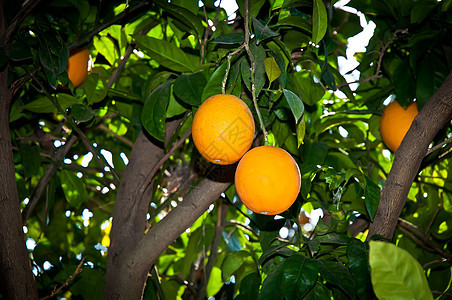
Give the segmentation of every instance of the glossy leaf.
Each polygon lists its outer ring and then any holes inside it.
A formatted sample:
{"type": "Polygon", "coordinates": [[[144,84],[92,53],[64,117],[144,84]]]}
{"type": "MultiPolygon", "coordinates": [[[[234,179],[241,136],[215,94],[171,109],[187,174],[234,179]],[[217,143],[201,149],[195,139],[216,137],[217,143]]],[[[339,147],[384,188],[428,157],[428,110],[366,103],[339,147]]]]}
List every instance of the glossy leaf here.
{"type": "Polygon", "coordinates": [[[366,208],[369,215],[372,221],[377,210],[380,199],[380,189],[378,185],[374,183],[371,179],[366,176],[365,177],[366,182],[365,193],[365,200],[364,198],[366,208]]]}
{"type": "Polygon", "coordinates": [[[264,40],[268,38],[275,37],[279,35],[278,33],[273,31],[267,26],[261,23],[260,21],[253,17],[252,20],[253,25],[254,29],[254,32],[256,40],[256,44],[258,44],[263,40],[264,40]]]}
{"type": "Polygon", "coordinates": [[[266,73],[270,83],[277,79],[281,74],[281,71],[276,61],[273,57],[269,57],[264,60],[265,69],[266,73]]]}
{"type": "Polygon", "coordinates": [[[199,106],[202,102],[202,96],[204,88],[207,83],[204,73],[199,72],[201,73],[187,74],[180,75],[177,79],[174,84],[174,94],[184,102],[190,105],[199,106]]]}
{"type": "Polygon", "coordinates": [[[192,55],[184,52],[178,47],[174,44],[166,41],[157,39],[149,36],[143,35],[133,35],[133,37],[136,42],[141,50],[147,54],[153,59],[163,66],[177,72],[185,72],[194,71],[198,68],[199,64],[199,58],[192,55]]]}
{"type": "Polygon", "coordinates": [[[313,11],[312,20],[313,24],[312,29],[312,39],[315,44],[319,44],[320,40],[322,39],[326,32],[327,26],[327,12],[324,4],[322,0],[314,0],[313,3],[313,11]]]}
{"type": "Polygon", "coordinates": [[[85,185],[82,179],[78,178],[74,172],[68,170],[64,170],[59,171],[58,174],[61,182],[61,186],[65,195],[66,199],[71,206],[75,208],[79,208],[82,203],[86,201],[88,196],[85,185]]]}
{"type": "Polygon", "coordinates": [[[71,107],[71,114],[77,123],[87,122],[93,118],[95,114],[95,111],[91,109],[79,104],[76,104],[71,107]]]}
{"type": "Polygon", "coordinates": [[[328,282],[338,287],[348,295],[352,299],[356,299],[355,287],[353,281],[352,277],[348,270],[337,262],[331,261],[326,261],[318,260],[319,266],[320,275],[328,282]]]}
{"type": "Polygon", "coordinates": [[[306,32],[311,34],[311,28],[312,28],[308,21],[306,19],[299,16],[289,16],[278,20],[277,24],[274,26],[289,26],[301,29],[306,32]]]}
{"type": "Polygon", "coordinates": [[[371,278],[374,291],[378,299],[420,299],[424,300],[433,299],[424,271],[419,263],[407,251],[392,244],[380,241],[369,241],[369,261],[371,269],[371,278]]]}
{"type": "Polygon", "coordinates": [[[254,272],[252,272],[244,277],[241,281],[240,283],[239,294],[235,299],[239,300],[258,299],[259,297],[259,288],[261,284],[261,278],[258,273],[254,272]]]}
{"type": "Polygon", "coordinates": [[[203,90],[201,99],[203,101],[213,95],[220,94],[222,93],[222,87],[224,78],[226,73],[227,63],[224,63],[216,69],[208,80],[203,90]]]}
{"type": "Polygon", "coordinates": [[[301,255],[296,254],[291,256],[285,260],[278,268],[282,270],[281,290],[286,299],[302,299],[315,284],[317,280],[319,270],[318,269],[317,261],[309,259],[301,255]]]}
{"type": "Polygon", "coordinates": [[[287,89],[283,89],[284,96],[288,103],[295,118],[295,121],[298,123],[303,114],[304,110],[304,106],[302,101],[296,94],[291,91],[287,89]]]}
{"type": "Polygon", "coordinates": [[[368,260],[368,250],[366,244],[355,238],[353,238],[348,242],[346,251],[348,260],[348,266],[352,275],[353,275],[356,291],[360,299],[364,300],[367,299],[372,299],[373,292],[370,277],[370,266],[368,260]]]}
{"type": "Polygon", "coordinates": [[[165,129],[166,109],[168,105],[170,96],[170,81],[164,83],[154,90],[149,96],[146,100],[143,108],[142,115],[142,122],[144,127],[148,132],[150,134],[157,139],[163,142],[165,139],[165,129]]]}

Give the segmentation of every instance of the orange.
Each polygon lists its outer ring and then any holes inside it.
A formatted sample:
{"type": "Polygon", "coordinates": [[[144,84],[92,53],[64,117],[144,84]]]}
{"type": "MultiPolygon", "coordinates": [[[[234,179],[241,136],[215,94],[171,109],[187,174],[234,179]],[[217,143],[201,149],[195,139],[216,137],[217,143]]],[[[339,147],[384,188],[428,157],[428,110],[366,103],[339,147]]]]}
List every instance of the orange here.
{"type": "Polygon", "coordinates": [[[89,61],[89,50],[86,48],[76,48],[70,52],[70,55],[68,63],[67,69],[69,80],[73,83],[74,87],[80,86],[84,81],[88,75],[89,61]]]}
{"type": "Polygon", "coordinates": [[[380,130],[381,136],[383,141],[389,149],[395,152],[398,148],[405,135],[409,129],[415,117],[418,113],[418,110],[416,102],[411,103],[405,110],[397,101],[393,101],[383,109],[383,115],[380,120],[380,130]]]}
{"type": "Polygon", "coordinates": [[[267,146],[260,146],[248,151],[239,162],[235,175],[235,185],[237,193],[243,204],[251,210],[257,213],[269,215],[274,215],[285,211],[294,203],[299,193],[301,185],[301,176],[299,168],[292,156],[287,152],[279,147],[267,146]]]}
{"type": "Polygon", "coordinates": [[[255,127],[254,120],[251,112],[247,105],[239,98],[233,95],[219,94],[211,97],[204,101],[197,111],[194,117],[192,127],[192,135],[194,143],[200,154],[210,162],[221,165],[227,165],[237,162],[248,150],[251,146],[254,137],[255,127]]]}

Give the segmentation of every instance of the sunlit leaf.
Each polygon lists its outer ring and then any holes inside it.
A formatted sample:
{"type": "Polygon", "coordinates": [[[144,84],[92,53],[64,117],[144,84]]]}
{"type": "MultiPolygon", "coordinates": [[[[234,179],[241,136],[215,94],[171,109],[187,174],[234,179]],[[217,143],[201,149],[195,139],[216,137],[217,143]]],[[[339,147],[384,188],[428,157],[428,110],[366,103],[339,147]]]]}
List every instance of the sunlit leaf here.
{"type": "Polygon", "coordinates": [[[85,184],[81,178],[77,177],[75,173],[71,171],[62,169],[64,170],[59,171],[58,174],[61,182],[61,186],[65,195],[66,199],[71,206],[77,209],[83,202],[87,201],[87,197],[88,197],[85,184]]]}
{"type": "Polygon", "coordinates": [[[389,243],[378,241],[369,241],[369,261],[371,269],[371,278],[374,291],[378,299],[415,299],[424,300],[433,299],[424,271],[418,261],[411,256],[407,251],[389,243]]]}
{"type": "Polygon", "coordinates": [[[281,74],[281,71],[274,57],[269,57],[264,60],[265,70],[270,83],[277,79],[281,74]]]}
{"type": "Polygon", "coordinates": [[[287,89],[283,89],[284,96],[288,103],[294,116],[297,123],[298,123],[304,111],[304,106],[302,101],[296,94],[291,91],[287,89]]]}

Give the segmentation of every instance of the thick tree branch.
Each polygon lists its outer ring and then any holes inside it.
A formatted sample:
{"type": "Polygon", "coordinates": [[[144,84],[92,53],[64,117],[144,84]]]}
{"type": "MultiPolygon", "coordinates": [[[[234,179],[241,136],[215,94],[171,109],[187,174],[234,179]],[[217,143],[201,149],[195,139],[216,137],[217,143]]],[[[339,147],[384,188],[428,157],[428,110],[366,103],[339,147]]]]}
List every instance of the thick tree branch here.
{"type": "Polygon", "coordinates": [[[385,184],[381,192],[380,202],[374,219],[369,228],[369,238],[374,235],[379,235],[388,239],[392,239],[397,222],[404,205],[412,183],[416,176],[429,145],[439,130],[445,126],[452,118],[452,73],[450,73],[442,85],[426,104],[416,117],[398,149],[395,154],[394,162],[385,184]]]}

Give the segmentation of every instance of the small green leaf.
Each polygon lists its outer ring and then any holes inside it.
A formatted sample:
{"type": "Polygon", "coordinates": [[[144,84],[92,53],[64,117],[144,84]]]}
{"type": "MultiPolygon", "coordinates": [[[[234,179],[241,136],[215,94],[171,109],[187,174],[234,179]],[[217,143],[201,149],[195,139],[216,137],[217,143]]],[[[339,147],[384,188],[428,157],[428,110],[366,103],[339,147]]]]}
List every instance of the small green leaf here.
{"type": "Polygon", "coordinates": [[[147,98],[143,107],[142,116],[142,122],[144,127],[148,132],[150,134],[157,139],[163,142],[165,141],[165,128],[166,112],[170,97],[170,81],[167,81],[155,89],[147,98]]]}
{"type": "Polygon", "coordinates": [[[111,37],[107,36],[95,36],[93,40],[94,47],[103,55],[110,65],[114,65],[117,59],[118,60],[119,59],[119,55],[116,47],[111,37]]]}
{"type": "Polygon", "coordinates": [[[179,76],[176,80],[174,84],[174,94],[184,102],[190,105],[199,106],[202,102],[202,97],[204,88],[207,84],[205,74],[201,72],[198,73],[185,75],[185,74],[179,76]]]}
{"type": "Polygon", "coordinates": [[[372,181],[369,177],[365,176],[366,183],[364,199],[366,208],[368,213],[371,220],[372,221],[375,214],[377,210],[380,199],[380,190],[379,186],[372,181]]]}
{"type": "Polygon", "coordinates": [[[356,299],[355,288],[352,277],[348,270],[337,262],[331,261],[318,260],[319,266],[320,275],[327,281],[332,284],[338,287],[348,295],[351,299],[356,299]]]}
{"type": "Polygon", "coordinates": [[[296,94],[291,91],[287,89],[283,89],[283,92],[286,99],[289,105],[297,123],[301,120],[300,119],[304,112],[304,106],[302,101],[296,94]]]}
{"type": "Polygon", "coordinates": [[[278,36],[279,34],[273,31],[265,25],[260,22],[260,21],[253,17],[252,19],[256,41],[256,44],[258,44],[263,40],[273,37],[278,36]]]}
{"type": "Polygon", "coordinates": [[[307,19],[303,18],[299,16],[290,16],[283,18],[278,20],[278,21],[275,26],[289,26],[298,28],[303,30],[311,34],[312,28],[307,19]]]}
{"type": "Polygon", "coordinates": [[[214,43],[221,44],[239,44],[243,42],[244,40],[244,34],[242,33],[232,33],[230,34],[222,35],[213,39],[211,42],[211,43],[216,44],[214,43]]]}
{"type": "Polygon", "coordinates": [[[69,204],[75,208],[79,208],[82,203],[86,201],[88,196],[86,189],[85,184],[81,178],[77,177],[75,173],[64,169],[58,172],[61,183],[61,186],[65,195],[66,199],[69,203],[69,204]]]}
{"type": "Polygon", "coordinates": [[[384,300],[388,299],[413,299],[426,300],[433,299],[424,271],[418,261],[411,256],[407,251],[392,244],[380,241],[369,241],[369,261],[371,269],[371,278],[374,291],[378,299],[384,300]]]}
{"type": "Polygon", "coordinates": [[[269,57],[264,60],[265,70],[268,78],[270,82],[271,83],[275,80],[281,75],[281,71],[274,57],[269,57]]]}
{"type": "Polygon", "coordinates": [[[221,277],[221,269],[215,266],[214,266],[211,271],[210,277],[209,277],[207,286],[206,290],[206,294],[208,298],[212,297],[218,293],[223,286],[224,284],[221,277]]]}
{"type": "Polygon", "coordinates": [[[176,45],[167,41],[154,38],[149,36],[143,35],[133,35],[134,40],[136,41],[140,49],[144,51],[147,54],[153,59],[163,66],[177,72],[192,72],[196,70],[199,66],[199,57],[185,53],[176,45]]]}
{"type": "Polygon", "coordinates": [[[87,98],[88,105],[92,105],[93,104],[101,101],[107,96],[108,90],[108,89],[104,81],[100,78],[99,74],[93,73],[92,72],[85,80],[83,85],[87,98]]]}
{"type": "Polygon", "coordinates": [[[95,111],[91,109],[79,104],[76,104],[71,107],[71,113],[77,123],[87,122],[93,118],[95,114],[95,111]]]}
{"type": "Polygon", "coordinates": [[[305,115],[303,115],[300,121],[297,125],[297,131],[296,129],[297,137],[297,147],[299,148],[303,142],[305,136],[306,130],[306,124],[305,119],[303,116],[305,115]]]}
{"type": "Polygon", "coordinates": [[[312,37],[313,41],[315,44],[319,44],[319,43],[325,34],[327,29],[327,12],[324,4],[322,0],[314,0],[313,3],[313,10],[312,21],[313,25],[312,32],[312,37]]]}

